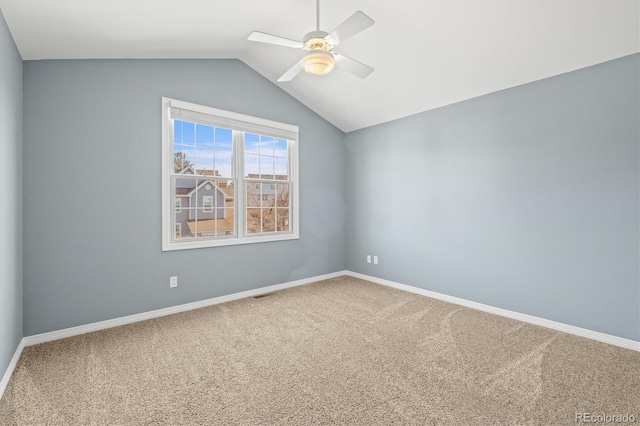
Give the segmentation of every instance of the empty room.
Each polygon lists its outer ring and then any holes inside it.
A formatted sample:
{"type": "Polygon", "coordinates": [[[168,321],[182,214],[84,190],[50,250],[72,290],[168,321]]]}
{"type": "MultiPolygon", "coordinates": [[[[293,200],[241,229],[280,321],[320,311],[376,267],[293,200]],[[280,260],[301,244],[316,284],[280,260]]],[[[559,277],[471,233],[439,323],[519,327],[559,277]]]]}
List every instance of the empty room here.
{"type": "Polygon", "coordinates": [[[391,425],[515,425],[632,424],[640,422],[640,0],[235,0],[0,0],[0,425],[391,425]]]}

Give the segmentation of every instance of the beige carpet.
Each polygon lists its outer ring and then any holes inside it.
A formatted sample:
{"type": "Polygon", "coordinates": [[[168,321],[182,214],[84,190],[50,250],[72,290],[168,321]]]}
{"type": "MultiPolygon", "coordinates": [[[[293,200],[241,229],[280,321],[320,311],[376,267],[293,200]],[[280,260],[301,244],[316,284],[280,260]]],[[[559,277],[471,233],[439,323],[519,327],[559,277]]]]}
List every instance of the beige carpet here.
{"type": "Polygon", "coordinates": [[[343,277],[278,292],[263,298],[251,298],[25,348],[0,405],[1,425],[128,425],[337,424],[360,425],[416,424],[425,425],[482,425],[575,424],[575,413],[610,414],[632,414],[640,424],[640,353],[584,339],[351,278],[343,277]]]}

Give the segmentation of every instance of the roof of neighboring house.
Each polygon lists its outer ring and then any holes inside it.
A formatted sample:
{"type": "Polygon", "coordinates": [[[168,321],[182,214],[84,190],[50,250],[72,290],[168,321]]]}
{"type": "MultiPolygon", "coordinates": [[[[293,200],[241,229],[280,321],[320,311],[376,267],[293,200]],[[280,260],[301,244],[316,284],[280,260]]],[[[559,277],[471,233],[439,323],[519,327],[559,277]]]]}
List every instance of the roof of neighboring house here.
{"type": "Polygon", "coordinates": [[[176,173],[179,174],[186,174],[189,170],[191,173],[189,174],[195,174],[195,171],[192,166],[188,166],[176,173]]]}
{"type": "Polygon", "coordinates": [[[220,176],[220,174],[218,170],[201,169],[194,169],[193,166],[187,166],[181,170],[176,173],[177,174],[190,174],[204,176],[220,176]]]}
{"type": "Polygon", "coordinates": [[[225,184],[223,187],[223,185],[219,185],[219,188],[225,193],[228,198],[233,198],[234,194],[234,186],[232,185],[230,186],[225,184]]]}
{"type": "Polygon", "coordinates": [[[253,179],[265,179],[274,180],[272,179],[279,180],[288,180],[288,176],[286,175],[277,175],[279,174],[273,175],[269,175],[251,174],[252,173],[248,174],[248,178],[253,179]]]}
{"type": "Polygon", "coordinates": [[[204,176],[220,176],[219,171],[217,170],[197,169],[199,170],[196,170],[196,174],[204,176]]]}
{"type": "MultiPolygon", "coordinates": [[[[218,235],[227,233],[225,232],[233,233],[234,228],[233,221],[233,217],[227,217],[219,219],[212,219],[198,220],[197,223],[198,233],[211,233],[215,232],[217,221],[217,227],[218,235]]],[[[191,233],[195,235],[196,229],[196,220],[188,220],[187,225],[191,233]]]]}
{"type": "MultiPolygon", "coordinates": [[[[197,187],[198,189],[207,183],[209,183],[217,188],[221,192],[222,192],[226,199],[233,199],[234,195],[234,185],[228,185],[226,181],[216,181],[217,183],[213,181],[205,180],[197,187]]],[[[181,196],[186,197],[191,196],[196,187],[193,186],[189,187],[175,187],[175,196],[181,196]]]]}

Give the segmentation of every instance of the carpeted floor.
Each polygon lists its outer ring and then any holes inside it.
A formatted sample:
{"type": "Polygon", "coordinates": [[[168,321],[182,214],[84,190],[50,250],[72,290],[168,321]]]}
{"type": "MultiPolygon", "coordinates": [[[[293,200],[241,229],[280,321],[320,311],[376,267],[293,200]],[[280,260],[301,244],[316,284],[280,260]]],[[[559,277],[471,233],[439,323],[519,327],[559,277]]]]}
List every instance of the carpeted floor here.
{"type": "Polygon", "coordinates": [[[343,277],[278,292],[260,299],[246,299],[25,348],[0,405],[1,425],[116,425],[349,424],[486,425],[575,424],[576,413],[631,414],[640,424],[640,353],[635,352],[351,278],[343,277]]]}

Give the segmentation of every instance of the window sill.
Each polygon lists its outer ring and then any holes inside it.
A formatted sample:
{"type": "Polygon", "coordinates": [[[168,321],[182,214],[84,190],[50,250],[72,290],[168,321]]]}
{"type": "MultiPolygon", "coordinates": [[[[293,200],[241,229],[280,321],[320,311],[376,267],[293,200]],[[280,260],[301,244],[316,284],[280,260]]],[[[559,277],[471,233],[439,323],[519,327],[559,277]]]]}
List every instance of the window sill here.
{"type": "Polygon", "coordinates": [[[192,241],[177,243],[171,243],[163,242],[162,252],[171,251],[205,248],[230,246],[259,243],[281,241],[300,239],[298,234],[281,234],[279,235],[248,237],[242,239],[230,238],[215,240],[192,241]]]}

